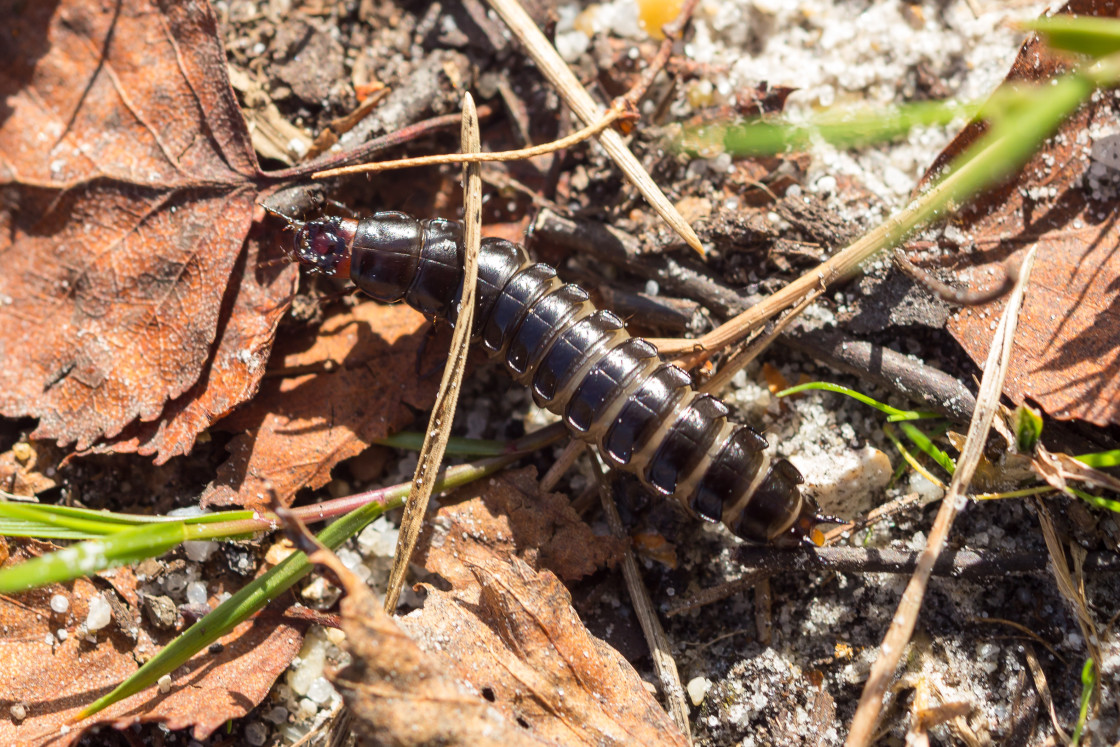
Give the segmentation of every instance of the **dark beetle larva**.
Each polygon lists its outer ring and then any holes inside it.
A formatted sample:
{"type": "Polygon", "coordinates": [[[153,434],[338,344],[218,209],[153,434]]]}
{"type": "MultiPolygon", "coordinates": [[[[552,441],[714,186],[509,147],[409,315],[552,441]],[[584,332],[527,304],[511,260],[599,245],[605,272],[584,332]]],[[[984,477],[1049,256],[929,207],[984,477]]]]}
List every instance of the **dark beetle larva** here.
{"type": "MultiPolygon", "coordinates": [[[[802,476],[787,460],[770,461],[765,439],[752,428],[727,421],[728,408],[716,398],[695,391],[686,372],[660,360],[652,344],[628,334],[622,321],[609,311],[595,309],[584,289],[560,282],[551,266],[531,261],[521,246],[491,237],[482,241],[473,341],[503,361],[517,382],[531,387],[535,402],[559,415],[580,439],[595,444],[611,465],[635,474],[649,491],[678,499],[689,511],[705,519],[724,522],[737,537],[757,542],[806,537],[816,524],[815,505],[798,491],[802,476]]],[[[329,218],[304,223],[292,221],[295,232],[293,255],[328,275],[347,276],[365,293],[383,302],[403,301],[425,314],[455,322],[462,283],[461,223],[444,220],[418,220],[398,212],[382,212],[360,220],[329,218]]]]}

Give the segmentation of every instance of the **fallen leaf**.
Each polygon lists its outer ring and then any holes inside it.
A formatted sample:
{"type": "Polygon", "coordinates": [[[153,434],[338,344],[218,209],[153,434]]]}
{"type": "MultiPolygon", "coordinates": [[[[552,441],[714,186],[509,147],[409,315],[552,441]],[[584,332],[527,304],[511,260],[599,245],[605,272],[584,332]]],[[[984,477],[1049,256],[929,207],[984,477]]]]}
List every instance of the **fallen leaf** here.
{"type": "Polygon", "coordinates": [[[57,449],[47,442],[19,441],[6,452],[0,454],[0,489],[14,495],[30,497],[51,489],[57,484],[52,476],[58,461],[57,449]]]}
{"type": "Polygon", "coordinates": [[[245,250],[243,267],[235,267],[227,293],[229,297],[223,304],[231,309],[230,313],[223,312],[224,326],[220,330],[220,337],[198,380],[189,391],[167,404],[161,417],[156,421],[132,423],[97,451],[137,452],[142,455],[156,455],[155,464],[162,464],[172,457],[189,453],[197,436],[239,405],[251,399],[257,392],[270,355],[277,326],[288,309],[288,299],[294,294],[298,280],[298,268],[295,264],[275,262],[276,252],[265,252],[258,237],[251,235],[245,250]]]}
{"type": "Polygon", "coordinates": [[[491,704],[478,691],[449,672],[444,655],[422,651],[382,609],[382,605],[362,582],[347,584],[347,594],[341,603],[341,628],[346,635],[344,646],[352,657],[352,663],[340,671],[327,674],[354,716],[353,732],[362,745],[492,745],[553,744],[526,731],[491,704]]]}
{"type": "MultiPolygon", "coordinates": [[[[159,722],[174,730],[193,726],[193,737],[202,740],[230,719],[243,717],[265,698],[276,678],[285,670],[302,646],[304,623],[268,609],[219,640],[224,645],[220,653],[201,652],[173,673],[171,690],[163,695],[156,684],[75,725],[67,723],[83,708],[127,678],[165,642],[146,626],[137,612],[136,578],[128,568],[119,568],[102,575],[132,609],[127,630],[115,618],[110,625],[89,636],[82,630],[92,597],[106,593],[93,580],[82,579],[10,596],[0,596],[0,702],[23,705],[27,717],[16,721],[7,710],[0,721],[0,744],[72,745],[88,728],[104,723],[121,730],[139,722],[159,722]],[[65,613],[54,613],[48,603],[55,594],[67,598],[68,607],[65,613]]],[[[15,562],[56,548],[47,543],[21,540],[11,558],[15,562]]]]}
{"type": "Polygon", "coordinates": [[[570,595],[551,570],[535,570],[533,563],[550,564],[571,577],[587,574],[605,559],[617,558],[618,542],[593,535],[559,494],[540,495],[532,467],[457,490],[432,521],[436,530],[426,530],[416,555],[452,589],[443,591],[428,583],[424,607],[393,623],[361,582],[343,580],[348,593],[342,604],[343,626],[354,664],[331,677],[360,723],[355,732],[372,744],[418,744],[423,743],[478,744],[515,743],[538,744],[683,744],[687,742],[647,690],[635,670],[613,648],[589,634],[572,608],[570,595]]]}
{"type": "Polygon", "coordinates": [[[443,502],[455,501],[442,507],[424,531],[413,561],[442,576],[455,587],[474,584],[474,573],[462,561],[482,554],[515,555],[536,568],[547,568],[565,581],[577,581],[604,567],[616,565],[621,558],[623,542],[612,537],[595,535],[572,508],[567,497],[558,493],[540,493],[534,467],[511,470],[482,482],[464,486],[443,502]]]}
{"type": "MultiPolygon", "coordinates": [[[[1003,263],[1037,243],[1039,249],[1018,326],[1004,393],[1017,403],[1032,399],[1051,415],[1061,419],[1080,418],[1098,425],[1120,422],[1120,251],[1120,225],[1116,220],[1116,205],[1120,190],[1120,123],[1116,93],[1103,92],[1072,116],[1012,180],[978,198],[954,219],[954,230],[966,237],[966,245],[939,258],[942,265],[968,265],[958,276],[961,283],[973,288],[989,287],[1004,274],[1003,263]]],[[[948,322],[948,330],[978,365],[984,361],[1004,305],[1003,299],[987,305],[960,309],[948,322]]],[[[1067,70],[1069,58],[1050,52],[1035,38],[1023,47],[1007,78],[1008,82],[1045,82],[1067,70]]],[[[974,142],[984,131],[974,124],[962,132],[939,157],[926,179],[974,142]]],[[[1116,16],[1117,6],[1097,0],[1079,0],[1066,6],[1064,13],[1116,16]]]]}
{"type": "Polygon", "coordinates": [[[512,721],[524,724],[534,736],[561,744],[603,744],[682,745],[688,742],[646,689],[639,675],[620,654],[589,633],[572,608],[569,594],[552,572],[535,570],[519,558],[496,554],[486,557],[480,555],[465,562],[477,583],[445,592],[425,584],[428,594],[423,609],[400,622],[423,649],[444,655],[448,669],[483,694],[512,721]]]}
{"type": "Polygon", "coordinates": [[[87,448],[102,438],[118,436],[133,421],[161,421],[118,439],[116,449],[158,453],[161,459],[188,451],[198,431],[254,391],[274,328],[296,274],[293,267],[265,274],[242,248],[265,177],[259,170],[238,105],[227,80],[225,55],[215,33],[217,22],[208,3],[157,5],[139,0],[102,5],[68,0],[59,3],[33,4],[8,13],[0,37],[0,248],[6,262],[0,287],[0,413],[40,419],[34,437],[87,448]],[[240,263],[248,276],[257,271],[258,286],[241,293],[233,280],[240,263]]]}
{"type": "Polygon", "coordinates": [[[426,323],[422,315],[405,306],[368,302],[356,305],[348,312],[332,316],[320,327],[277,341],[272,365],[295,372],[313,369],[317,372],[269,378],[251,404],[222,421],[221,428],[240,433],[228,445],[230,456],[202,497],[202,506],[237,505],[260,510],[269,506],[271,490],[286,504],[302,487],[316,488],[328,483],[334,465],[365,450],[373,440],[390,434],[413,421],[416,410],[429,407],[439,382],[435,376],[424,380],[417,369],[431,364],[420,359],[420,347],[426,323]]]}
{"type": "Polygon", "coordinates": [[[587,631],[571,606],[570,596],[556,576],[577,579],[620,557],[621,544],[613,538],[594,535],[561,494],[541,494],[531,467],[459,489],[450,499],[458,502],[439,509],[422,543],[424,568],[441,576],[451,588],[447,591],[425,583],[428,596],[422,609],[401,620],[401,624],[425,650],[445,656],[452,671],[482,693],[510,719],[526,725],[534,736],[560,743],[678,744],[685,741],[622,656],[587,631]]]}

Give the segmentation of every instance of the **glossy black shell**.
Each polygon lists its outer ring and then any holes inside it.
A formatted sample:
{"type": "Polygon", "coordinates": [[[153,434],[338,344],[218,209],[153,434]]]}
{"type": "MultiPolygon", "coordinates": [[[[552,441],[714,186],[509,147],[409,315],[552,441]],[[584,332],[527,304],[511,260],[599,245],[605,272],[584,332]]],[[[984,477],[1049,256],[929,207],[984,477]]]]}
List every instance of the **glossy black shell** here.
{"type": "MultiPolygon", "coordinates": [[[[800,494],[801,474],[786,460],[770,461],[765,438],[748,426],[727,421],[728,408],[716,398],[695,391],[686,372],[659,359],[652,345],[627,333],[622,321],[610,311],[596,310],[581,287],[562,283],[551,266],[531,261],[521,246],[491,237],[482,241],[473,341],[503,361],[513,378],[530,388],[537,403],[559,415],[576,436],[597,446],[612,466],[635,474],[649,491],[678,499],[689,511],[708,520],[723,521],[736,536],[760,543],[810,528],[815,506],[800,494]]],[[[344,268],[347,248],[350,279],[365,293],[385,302],[403,301],[426,314],[455,322],[462,283],[461,224],[449,220],[417,220],[402,213],[384,212],[357,221],[331,218],[305,224],[299,233],[332,250],[314,255],[319,268],[344,268]]],[[[301,239],[297,237],[297,253],[302,259],[301,239]]]]}

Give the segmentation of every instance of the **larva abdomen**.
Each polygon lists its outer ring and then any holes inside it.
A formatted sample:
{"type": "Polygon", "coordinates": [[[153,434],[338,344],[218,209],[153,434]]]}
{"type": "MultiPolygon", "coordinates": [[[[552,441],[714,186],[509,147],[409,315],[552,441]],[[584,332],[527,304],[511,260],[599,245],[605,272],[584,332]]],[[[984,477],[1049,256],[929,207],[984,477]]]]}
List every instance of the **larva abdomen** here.
{"type": "MultiPolygon", "coordinates": [[[[628,334],[622,321],[609,311],[596,309],[583,289],[560,281],[551,266],[532,262],[521,247],[501,239],[484,239],[479,260],[479,283],[472,340],[503,361],[514,379],[530,388],[536,402],[561,416],[576,436],[595,445],[612,465],[635,474],[649,491],[678,499],[690,512],[710,521],[723,521],[738,537],[758,542],[808,535],[816,522],[814,504],[800,494],[801,474],[786,460],[769,461],[766,440],[750,427],[729,422],[727,406],[714,397],[696,392],[686,372],[660,360],[651,344],[628,334]]],[[[298,224],[293,253],[299,260],[331,275],[348,275],[360,290],[384,302],[403,301],[430,316],[456,321],[463,274],[460,224],[444,220],[417,220],[401,213],[384,212],[359,220],[332,218],[298,224]]]]}

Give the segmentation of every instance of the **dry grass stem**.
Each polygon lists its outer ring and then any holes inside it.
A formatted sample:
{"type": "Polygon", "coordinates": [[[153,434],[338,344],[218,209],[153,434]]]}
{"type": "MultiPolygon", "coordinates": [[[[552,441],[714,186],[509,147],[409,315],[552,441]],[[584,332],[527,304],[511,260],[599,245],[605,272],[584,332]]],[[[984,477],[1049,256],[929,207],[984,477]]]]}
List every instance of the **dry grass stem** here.
{"type": "MultiPolygon", "coordinates": [[[[691,745],[687,698],[672,653],[670,643],[658,619],[651,600],[642,580],[634,555],[627,544],[623,554],[622,566],[624,578],[637,617],[650,649],[652,659],[666,698],[670,716],[691,745]]],[[[611,531],[616,537],[627,538],[626,532],[606,481],[604,467],[596,452],[588,445],[589,452],[593,461],[604,513],[611,531]]]]}
{"type": "Polygon", "coordinates": [[[920,557],[918,566],[904,592],[897,611],[880,647],[880,654],[870,671],[845,744],[850,746],[870,744],[886,692],[913,632],[929,578],[947,539],[954,518],[966,500],[965,492],[980,460],[987,435],[998,408],[1020,310],[1037,249],[1037,244],[1028,250],[1018,281],[1008,300],[986,361],[976,407],[954,477],[929,534],[927,544],[920,557]]]}
{"type": "Polygon", "coordinates": [[[742,313],[697,339],[658,340],[659,352],[667,355],[723,349],[744,339],[772,317],[799,303],[802,298],[818,290],[826,291],[835,284],[859,274],[861,265],[880,251],[886,249],[897,241],[911,228],[919,223],[919,219],[927,210],[926,205],[944,185],[939,185],[826,261],[742,313]]]}
{"type": "MultiPolygon", "coordinates": [[[[467,363],[475,303],[481,235],[481,166],[476,163],[466,164],[464,171],[464,276],[458,314],[454,327],[449,356],[430,419],[402,519],[394,561],[386,591],[384,609],[391,614],[396,608],[406,572],[421,529],[424,516],[447,445],[467,363]]],[[[466,153],[478,152],[480,148],[480,131],[477,113],[472,97],[465,94],[462,118],[462,148],[466,153]]]]}
{"type": "MultiPolygon", "coordinates": [[[[591,125],[601,120],[604,115],[601,107],[582,86],[578,79],[535,23],[516,0],[488,0],[490,6],[502,19],[522,44],[531,58],[584,125],[591,125]]],[[[609,129],[600,133],[599,142],[607,153],[648,202],[691,248],[703,256],[705,252],[696,234],[630,151],[619,133],[609,129]]]]}
{"type": "Polygon", "coordinates": [[[775,339],[812,303],[821,295],[822,291],[818,289],[804,298],[780,319],[763,335],[749,344],[724,364],[716,374],[699,388],[702,393],[717,394],[730,384],[731,380],[737,372],[743,369],[764,352],[775,339]]]}
{"type": "Polygon", "coordinates": [[[372,173],[414,167],[460,163],[475,163],[523,160],[569,148],[599,134],[621,118],[627,116],[621,109],[612,107],[599,121],[576,132],[546,144],[508,151],[447,154],[441,154],[354,165],[321,171],[311,175],[314,180],[361,173],[372,173]]]}

